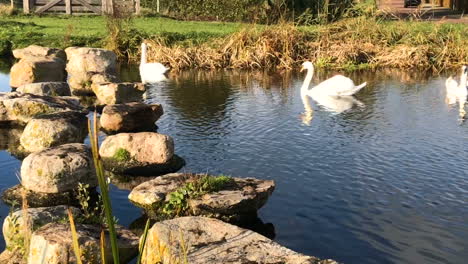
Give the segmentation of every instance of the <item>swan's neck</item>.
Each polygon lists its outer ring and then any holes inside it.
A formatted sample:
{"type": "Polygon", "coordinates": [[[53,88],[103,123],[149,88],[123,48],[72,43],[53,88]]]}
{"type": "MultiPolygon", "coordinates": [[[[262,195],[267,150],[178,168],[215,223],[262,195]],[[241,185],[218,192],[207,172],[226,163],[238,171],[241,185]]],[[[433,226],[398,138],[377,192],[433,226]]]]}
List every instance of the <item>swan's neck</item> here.
{"type": "Polygon", "coordinates": [[[468,74],[464,73],[466,72],[463,72],[460,78],[460,87],[465,88],[466,88],[467,84],[467,79],[468,75],[467,77],[468,74]]]}
{"type": "Polygon", "coordinates": [[[146,46],[142,46],[141,55],[141,61],[140,63],[141,65],[146,64],[146,57],[147,55],[146,46]]]}
{"type": "Polygon", "coordinates": [[[313,69],[307,69],[307,73],[302,86],[301,89],[301,95],[305,95],[309,89],[310,84],[313,76],[313,69]]]}

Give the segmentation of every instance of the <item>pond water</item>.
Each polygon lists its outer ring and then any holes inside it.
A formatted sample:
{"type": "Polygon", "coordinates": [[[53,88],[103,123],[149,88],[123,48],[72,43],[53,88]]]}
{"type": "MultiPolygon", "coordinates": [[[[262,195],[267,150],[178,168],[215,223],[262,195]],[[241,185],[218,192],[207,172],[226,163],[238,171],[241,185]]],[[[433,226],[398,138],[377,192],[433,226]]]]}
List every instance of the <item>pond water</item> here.
{"type": "MultiPolygon", "coordinates": [[[[468,256],[468,124],[460,122],[458,107],[446,105],[444,84],[447,74],[438,76],[417,72],[382,70],[380,71],[355,72],[351,75],[357,84],[367,80],[368,86],[357,95],[355,105],[348,110],[348,103],[340,101],[318,102],[310,98],[306,103],[314,111],[306,113],[299,91],[304,76],[296,72],[270,73],[211,72],[191,71],[168,75],[169,79],[149,88],[147,102],[163,104],[165,114],[158,122],[159,132],[174,137],[177,153],[187,161],[184,171],[258,178],[275,180],[277,187],[267,204],[259,211],[262,221],[274,224],[277,242],[299,252],[324,258],[331,258],[346,263],[466,263],[468,256]]],[[[128,192],[112,186],[112,201],[119,223],[128,226],[141,216],[141,211],[130,204],[127,198],[128,192]]],[[[18,183],[17,175],[21,163],[5,151],[0,151],[0,186],[2,190],[18,183]]],[[[130,81],[139,81],[138,73],[134,67],[122,71],[123,78],[130,81]]],[[[7,73],[0,73],[0,91],[10,91],[7,73]]],[[[331,76],[333,72],[320,72],[314,78],[315,82],[331,76]]],[[[2,220],[8,213],[8,207],[1,202],[0,213],[2,220]]]]}

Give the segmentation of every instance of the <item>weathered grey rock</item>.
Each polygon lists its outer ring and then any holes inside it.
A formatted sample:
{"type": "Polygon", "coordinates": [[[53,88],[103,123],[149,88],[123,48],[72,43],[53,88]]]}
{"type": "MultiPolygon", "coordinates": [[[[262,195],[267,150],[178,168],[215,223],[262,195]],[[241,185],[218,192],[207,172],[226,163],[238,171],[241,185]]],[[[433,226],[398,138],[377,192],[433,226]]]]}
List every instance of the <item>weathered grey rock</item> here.
{"type": "Polygon", "coordinates": [[[88,134],[87,125],[87,118],[83,113],[70,111],[68,112],[64,112],[49,114],[45,114],[31,119],[27,124],[20,138],[21,145],[29,152],[35,152],[43,150],[47,148],[69,143],[82,143],[88,134]]]}
{"type": "Polygon", "coordinates": [[[24,94],[16,92],[9,93],[0,93],[0,122],[7,122],[26,123],[34,117],[45,114],[68,111],[78,111],[86,114],[88,111],[79,105],[79,101],[76,99],[68,97],[58,97],[42,96],[30,94],[24,94]]]}
{"type": "Polygon", "coordinates": [[[108,133],[131,132],[154,131],[156,127],[155,122],[163,115],[163,107],[159,104],[148,105],[148,104],[133,102],[135,103],[109,105],[105,106],[100,117],[100,124],[103,130],[108,133]]]}
{"type": "Polygon", "coordinates": [[[81,96],[94,95],[93,87],[98,84],[102,83],[115,82],[119,82],[120,80],[116,75],[101,73],[93,73],[88,72],[86,73],[76,73],[69,79],[69,83],[73,94],[76,95],[81,96]]]}
{"type": "MultiPolygon", "coordinates": [[[[12,248],[19,246],[24,246],[20,242],[24,241],[25,234],[31,234],[36,230],[49,223],[68,222],[68,214],[67,212],[68,206],[60,205],[62,206],[46,207],[20,209],[8,215],[3,222],[3,234],[7,247],[12,248]]],[[[70,207],[75,219],[82,214],[79,209],[74,207],[70,207]]]]}
{"type": "Polygon", "coordinates": [[[149,181],[158,177],[165,174],[174,173],[180,170],[185,164],[185,160],[177,155],[174,155],[172,159],[168,162],[152,168],[148,173],[141,175],[137,173],[125,175],[121,174],[117,174],[107,171],[106,170],[106,174],[110,179],[111,183],[120,189],[125,190],[132,190],[137,186],[145,182],[149,181]]]}
{"type": "Polygon", "coordinates": [[[119,104],[142,101],[145,90],[144,84],[140,83],[101,83],[92,86],[93,91],[98,99],[100,104],[110,105],[115,104],[119,104]]]}
{"type": "Polygon", "coordinates": [[[142,264],[155,264],[158,257],[173,257],[183,260],[184,255],[179,252],[185,252],[187,263],[194,264],[231,263],[235,264],[244,263],[251,263],[274,264],[280,263],[291,264],[304,264],[327,263],[331,264],[336,262],[329,260],[322,261],[315,257],[303,255],[286,248],[261,235],[249,230],[243,229],[216,219],[200,217],[183,217],[156,223],[149,231],[146,241],[145,248],[142,258],[142,264]],[[165,246],[169,249],[162,253],[158,249],[165,246]]]}
{"type": "Polygon", "coordinates": [[[10,86],[15,87],[19,87],[25,84],[33,83],[38,82],[62,82],[66,81],[65,63],[62,59],[55,57],[34,57],[26,57],[22,59],[18,62],[13,65],[10,72],[10,86]]]}
{"type": "MultiPolygon", "coordinates": [[[[246,219],[256,216],[257,210],[261,208],[267,201],[274,190],[275,185],[273,180],[261,180],[250,178],[232,178],[233,182],[225,186],[219,192],[208,193],[196,198],[192,198],[187,201],[188,208],[186,213],[189,215],[202,215],[221,219],[230,222],[242,222],[246,219]]],[[[134,188],[129,195],[129,200],[137,206],[147,210],[150,217],[157,217],[158,212],[160,212],[165,202],[170,199],[170,194],[189,182],[192,182],[206,175],[198,174],[175,173],[165,175],[143,183],[134,188]]]]}
{"type": "Polygon", "coordinates": [[[107,50],[98,48],[80,47],[70,47],[65,50],[68,60],[67,67],[67,71],[72,72],[85,72],[104,73],[117,74],[117,58],[114,52],[107,50]]]}
{"type": "Polygon", "coordinates": [[[27,84],[21,86],[16,89],[16,91],[23,93],[30,93],[38,95],[51,96],[71,96],[70,88],[67,82],[39,82],[39,83],[35,83],[27,84]]]}
{"type": "Polygon", "coordinates": [[[59,193],[73,190],[77,188],[78,183],[88,184],[92,187],[97,186],[97,179],[95,174],[95,170],[91,152],[84,144],[76,144],[67,144],[37,152],[31,154],[24,159],[21,168],[21,182],[22,186],[29,190],[40,193],[59,193]]]}
{"type": "Polygon", "coordinates": [[[116,135],[108,136],[102,143],[99,151],[105,169],[115,173],[132,174],[141,173],[145,175],[151,175],[152,170],[157,170],[171,161],[174,155],[174,146],[173,139],[168,136],[152,132],[141,132],[137,133],[121,133],[116,135]]]}
{"type": "Polygon", "coordinates": [[[59,58],[63,60],[65,62],[67,58],[66,59],[66,54],[63,50],[55,48],[44,47],[36,45],[31,45],[27,47],[22,49],[17,49],[13,50],[13,56],[18,59],[23,59],[29,57],[42,57],[59,58]]]}
{"type": "Polygon", "coordinates": [[[114,82],[119,81],[117,77],[117,56],[111,51],[103,49],[82,47],[84,48],[74,47],[70,47],[65,50],[68,58],[68,62],[66,67],[70,77],[69,81],[73,93],[77,95],[92,94],[92,85],[104,82],[114,82]]]}
{"type": "MultiPolygon", "coordinates": [[[[72,235],[68,224],[61,224],[53,223],[44,226],[33,233],[31,238],[28,262],[26,263],[33,264],[40,263],[45,250],[45,263],[50,264],[55,264],[76,263],[75,255],[73,250],[72,241],[72,235]]],[[[90,225],[76,224],[76,228],[80,243],[80,247],[82,252],[82,259],[83,263],[92,264],[101,264],[100,241],[100,227],[90,225]]],[[[119,249],[120,263],[128,263],[131,259],[135,257],[138,251],[139,237],[134,234],[130,231],[122,227],[117,227],[117,241],[119,249]]],[[[110,249],[110,240],[107,234],[106,240],[106,260],[112,259],[112,255],[110,249]]]]}
{"type": "MultiPolygon", "coordinates": [[[[40,193],[28,190],[19,184],[7,189],[3,192],[1,197],[4,202],[9,205],[22,205],[23,197],[23,193],[24,195],[28,206],[33,208],[40,207],[47,207],[61,205],[72,205],[79,206],[79,203],[77,199],[78,194],[77,190],[67,191],[59,193],[40,193]]],[[[93,197],[97,197],[97,192],[93,189],[89,190],[93,197]]]]}

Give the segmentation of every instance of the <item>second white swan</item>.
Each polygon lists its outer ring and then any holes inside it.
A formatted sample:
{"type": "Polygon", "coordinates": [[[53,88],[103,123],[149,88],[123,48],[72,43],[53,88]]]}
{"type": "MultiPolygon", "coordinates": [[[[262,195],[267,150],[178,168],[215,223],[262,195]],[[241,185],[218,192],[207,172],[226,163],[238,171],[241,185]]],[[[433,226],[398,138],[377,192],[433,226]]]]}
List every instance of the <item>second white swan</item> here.
{"type": "Polygon", "coordinates": [[[168,69],[163,64],[159,63],[147,63],[147,44],[142,42],[141,47],[141,59],[140,68],[139,66],[141,81],[144,83],[153,83],[161,81],[166,79],[164,75],[164,74],[168,69]]]}
{"type": "Polygon", "coordinates": [[[465,65],[463,66],[462,67],[462,71],[460,79],[460,83],[459,83],[450,76],[446,81],[446,88],[447,96],[450,97],[450,96],[457,97],[465,97],[465,99],[468,95],[467,84],[468,71],[468,67],[465,65]]]}
{"type": "Polygon", "coordinates": [[[301,94],[306,95],[312,96],[315,94],[325,95],[332,96],[350,96],[356,93],[368,84],[365,82],[357,86],[356,86],[352,80],[346,77],[341,75],[337,75],[320,83],[317,85],[309,89],[310,84],[314,73],[314,68],[312,62],[307,61],[302,64],[301,73],[303,70],[307,70],[307,74],[304,81],[303,85],[301,89],[301,94]]]}

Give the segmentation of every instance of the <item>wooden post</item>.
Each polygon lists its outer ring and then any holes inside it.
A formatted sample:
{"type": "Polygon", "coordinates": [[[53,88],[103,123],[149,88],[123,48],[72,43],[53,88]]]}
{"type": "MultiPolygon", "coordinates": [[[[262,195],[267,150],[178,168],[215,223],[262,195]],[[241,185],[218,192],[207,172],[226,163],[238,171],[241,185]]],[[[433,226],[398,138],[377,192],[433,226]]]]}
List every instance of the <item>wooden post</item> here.
{"type": "Polygon", "coordinates": [[[105,0],[101,0],[101,9],[103,14],[107,14],[107,1],[105,0]]]}
{"type": "Polygon", "coordinates": [[[113,0],[107,0],[108,14],[113,15],[114,13],[114,5],[113,0]]]}
{"type": "Polygon", "coordinates": [[[23,0],[23,12],[27,14],[29,14],[31,12],[30,7],[30,0],[23,0]]]}
{"type": "Polygon", "coordinates": [[[138,15],[140,15],[140,10],[141,12],[140,7],[140,0],[135,0],[135,13],[138,15]]]}
{"type": "Polygon", "coordinates": [[[67,15],[71,15],[72,13],[72,9],[71,0],[65,0],[65,5],[66,13],[67,15]]]}
{"type": "Polygon", "coordinates": [[[159,0],[157,0],[157,13],[161,12],[160,11],[160,7],[159,0]]]}

